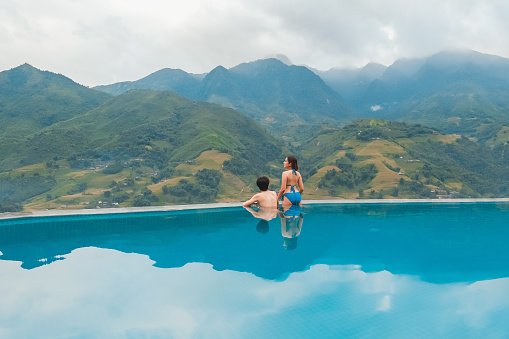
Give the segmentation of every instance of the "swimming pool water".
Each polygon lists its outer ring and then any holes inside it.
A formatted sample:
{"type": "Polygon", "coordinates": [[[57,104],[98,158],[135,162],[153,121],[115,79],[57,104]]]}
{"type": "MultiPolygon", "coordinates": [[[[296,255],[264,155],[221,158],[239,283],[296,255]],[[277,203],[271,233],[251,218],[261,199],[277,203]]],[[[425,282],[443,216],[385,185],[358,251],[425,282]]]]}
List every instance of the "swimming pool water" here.
{"type": "Polygon", "coordinates": [[[386,204],[316,205],[304,206],[300,217],[263,221],[242,208],[228,208],[184,211],[0,220],[0,338],[509,338],[509,227],[509,203],[478,203],[474,204],[386,204]]]}

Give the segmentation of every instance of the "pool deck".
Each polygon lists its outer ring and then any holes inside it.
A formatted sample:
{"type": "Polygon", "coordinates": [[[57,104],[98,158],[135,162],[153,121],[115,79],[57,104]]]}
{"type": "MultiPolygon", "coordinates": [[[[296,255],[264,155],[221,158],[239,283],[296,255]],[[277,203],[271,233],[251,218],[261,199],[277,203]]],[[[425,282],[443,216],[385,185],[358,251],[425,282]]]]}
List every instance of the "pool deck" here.
{"type": "MultiPolygon", "coordinates": [[[[174,205],[139,207],[117,208],[86,209],[64,210],[51,210],[27,212],[12,212],[0,213],[0,219],[8,219],[56,216],[79,215],[91,215],[110,214],[127,213],[150,212],[178,211],[185,210],[208,209],[218,208],[241,207],[243,202],[237,202],[235,203],[190,204],[188,205],[174,205]]],[[[490,203],[494,202],[509,203],[509,198],[488,198],[484,199],[344,199],[322,200],[303,200],[302,205],[319,204],[393,204],[416,203],[456,204],[457,203],[490,203]]]]}

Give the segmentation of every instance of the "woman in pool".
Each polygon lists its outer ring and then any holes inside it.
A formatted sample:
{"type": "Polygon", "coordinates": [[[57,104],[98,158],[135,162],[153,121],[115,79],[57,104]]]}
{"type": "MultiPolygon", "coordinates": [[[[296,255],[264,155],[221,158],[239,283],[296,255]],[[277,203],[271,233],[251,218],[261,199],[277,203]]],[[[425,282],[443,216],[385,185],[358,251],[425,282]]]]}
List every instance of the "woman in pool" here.
{"type": "Polygon", "coordinates": [[[284,168],[288,171],[283,172],[282,176],[281,185],[281,189],[278,196],[278,201],[283,196],[282,205],[286,206],[291,205],[301,205],[301,195],[304,189],[302,178],[298,171],[299,167],[297,161],[297,160],[294,156],[290,156],[285,159],[283,164],[284,168]]]}

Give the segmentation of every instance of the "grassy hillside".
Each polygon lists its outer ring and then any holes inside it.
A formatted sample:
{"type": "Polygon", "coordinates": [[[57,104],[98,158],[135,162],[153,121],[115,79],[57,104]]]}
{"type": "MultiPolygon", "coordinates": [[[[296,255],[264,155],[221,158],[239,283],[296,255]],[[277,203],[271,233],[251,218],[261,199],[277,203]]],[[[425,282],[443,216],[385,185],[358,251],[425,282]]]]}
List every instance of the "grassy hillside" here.
{"type": "Polygon", "coordinates": [[[195,202],[211,201],[217,199],[228,199],[228,195],[235,196],[259,175],[270,173],[270,161],[281,160],[282,149],[275,140],[250,119],[233,110],[213,104],[191,101],[174,93],[143,90],[133,90],[111,100],[87,113],[53,125],[34,135],[19,145],[16,152],[12,151],[2,160],[3,166],[11,165],[8,172],[0,173],[0,184],[20,180],[30,177],[48,178],[50,184],[37,191],[27,191],[24,184],[18,186],[23,193],[13,192],[7,194],[1,199],[27,203],[27,208],[53,208],[61,206],[88,207],[99,196],[108,191],[101,201],[107,205],[137,205],[162,203],[195,202]],[[166,192],[160,197],[163,181],[184,191],[166,192]]]}
{"type": "MultiPolygon", "coordinates": [[[[249,132],[249,125],[243,125],[244,116],[239,119],[229,110],[223,113],[230,123],[220,127],[211,124],[219,115],[209,103],[204,105],[212,110],[205,112],[190,108],[174,94],[144,91],[126,93],[127,98],[140,95],[156,98],[162,95],[182,103],[182,118],[178,124],[182,128],[172,129],[169,121],[178,121],[172,111],[156,122],[148,120],[144,125],[127,129],[127,135],[115,135],[109,124],[101,124],[98,117],[98,130],[83,128],[89,146],[96,146],[64,157],[55,156],[50,160],[0,173],[0,185],[4,210],[16,208],[16,203],[23,203],[25,210],[135,206],[191,203],[244,201],[257,191],[254,182],[259,175],[268,175],[271,179],[271,189],[277,190],[282,169],[281,161],[288,152],[269,142],[271,138],[260,132],[256,127],[249,132]],[[264,138],[267,143],[260,149],[253,144],[264,138]],[[239,137],[235,139],[222,138],[222,134],[239,137]],[[215,141],[220,148],[210,147],[215,141]],[[274,146],[274,153],[266,152],[274,146]]],[[[426,127],[376,119],[357,120],[339,130],[330,130],[309,141],[296,150],[305,184],[304,199],[365,198],[440,198],[463,197],[505,197],[509,195],[509,151],[509,145],[499,144],[490,148],[464,137],[452,134],[446,135],[426,127]]],[[[62,123],[47,130],[48,135],[60,131],[69,123],[76,128],[84,121],[76,118],[73,122],[62,123]]],[[[105,114],[99,108],[94,114],[105,114]]]]}
{"type": "Polygon", "coordinates": [[[322,134],[302,148],[301,153],[304,175],[309,178],[306,182],[306,198],[317,199],[340,197],[347,198],[425,198],[450,197],[493,197],[508,196],[509,178],[509,158],[504,155],[509,146],[500,144],[493,149],[458,135],[444,135],[435,130],[420,126],[375,119],[363,119],[353,123],[336,132],[322,134]]]}
{"type": "MultiPolygon", "coordinates": [[[[254,184],[258,174],[235,175],[224,168],[224,162],[230,160],[233,156],[214,150],[201,152],[198,157],[178,165],[170,172],[149,167],[139,163],[124,163],[124,167],[117,173],[106,173],[107,166],[98,166],[81,169],[71,168],[67,160],[60,160],[47,164],[37,164],[20,168],[6,173],[0,173],[0,186],[4,195],[11,194],[0,198],[0,206],[10,207],[18,202],[22,203],[25,211],[52,209],[70,209],[120,207],[174,204],[201,203],[214,201],[221,202],[245,201],[258,190],[254,184]],[[7,191],[7,183],[17,188],[7,191]]],[[[272,182],[277,185],[281,170],[271,177],[272,182]]]]}
{"type": "Polygon", "coordinates": [[[27,64],[11,69],[0,73],[0,137],[7,138],[17,138],[35,133],[41,129],[57,122],[69,119],[96,107],[108,100],[112,96],[80,85],[62,75],[39,70],[27,64]]]}
{"type": "Polygon", "coordinates": [[[251,120],[233,110],[212,104],[191,101],[171,92],[163,92],[143,90],[134,90],[113,99],[101,106],[84,114],[52,126],[5,151],[5,157],[0,161],[0,166],[6,169],[13,168],[20,164],[24,166],[49,160],[55,156],[64,157],[75,155],[81,158],[92,157],[83,153],[103,154],[98,157],[146,157],[148,161],[167,161],[179,163],[186,160],[193,159],[205,150],[213,148],[236,154],[242,154],[247,159],[253,157],[265,160],[273,158],[280,151],[275,141],[251,120]]]}

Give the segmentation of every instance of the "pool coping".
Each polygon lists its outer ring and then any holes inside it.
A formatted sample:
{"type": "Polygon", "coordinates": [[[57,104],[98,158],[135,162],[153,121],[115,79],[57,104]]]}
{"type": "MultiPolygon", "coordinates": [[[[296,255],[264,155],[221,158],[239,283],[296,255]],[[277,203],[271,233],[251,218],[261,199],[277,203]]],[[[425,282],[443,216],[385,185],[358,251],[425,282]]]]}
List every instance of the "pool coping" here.
{"type": "MultiPolygon", "coordinates": [[[[25,212],[10,212],[0,213],[0,220],[5,219],[27,218],[57,216],[82,215],[116,214],[125,213],[156,212],[175,211],[237,207],[241,207],[243,202],[236,202],[234,203],[189,204],[187,205],[173,205],[138,207],[116,208],[85,209],[63,210],[52,210],[25,212]]],[[[509,198],[483,198],[479,199],[341,199],[319,200],[303,200],[302,205],[323,204],[392,204],[425,203],[449,204],[464,203],[479,203],[502,202],[509,202],[509,198]]]]}

